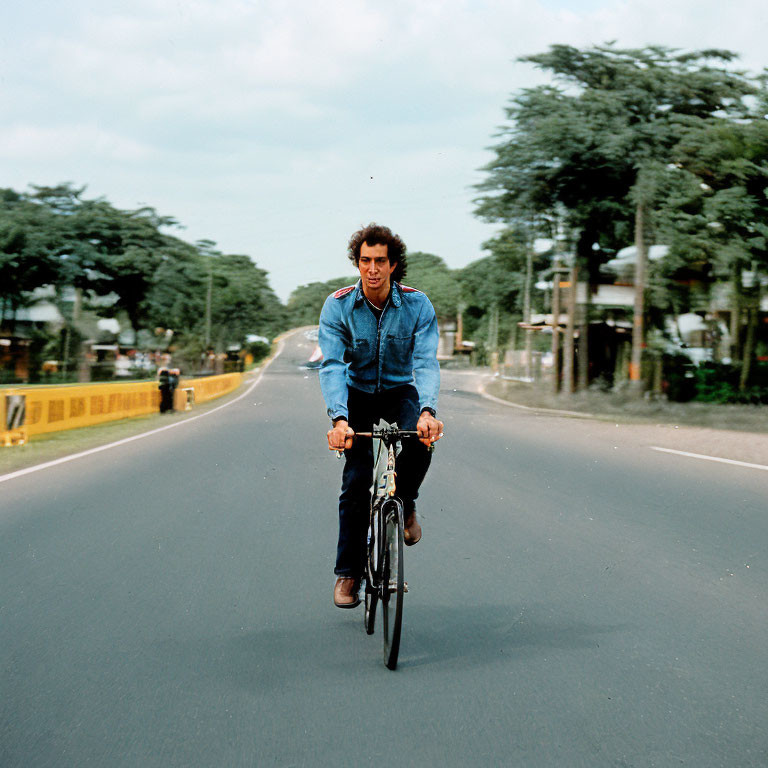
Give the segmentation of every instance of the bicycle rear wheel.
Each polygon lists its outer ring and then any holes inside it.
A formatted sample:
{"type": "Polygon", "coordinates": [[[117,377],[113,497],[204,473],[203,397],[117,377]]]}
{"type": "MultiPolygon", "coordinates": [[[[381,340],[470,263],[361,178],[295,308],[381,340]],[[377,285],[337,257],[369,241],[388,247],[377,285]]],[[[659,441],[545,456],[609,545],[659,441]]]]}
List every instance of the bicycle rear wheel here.
{"type": "Polygon", "coordinates": [[[399,501],[395,500],[387,504],[382,549],[383,566],[380,592],[384,641],[383,653],[385,665],[393,671],[396,667],[399,653],[402,623],[404,584],[404,575],[403,552],[404,548],[403,531],[403,509],[399,501]]]}

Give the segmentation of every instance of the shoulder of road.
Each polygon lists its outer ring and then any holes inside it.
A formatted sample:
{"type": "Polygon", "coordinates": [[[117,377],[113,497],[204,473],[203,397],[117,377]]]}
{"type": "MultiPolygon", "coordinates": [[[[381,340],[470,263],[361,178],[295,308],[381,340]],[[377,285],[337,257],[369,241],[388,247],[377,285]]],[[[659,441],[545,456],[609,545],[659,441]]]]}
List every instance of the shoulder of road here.
{"type": "Polygon", "coordinates": [[[622,392],[608,392],[588,390],[570,395],[554,395],[539,387],[523,382],[505,379],[499,376],[485,375],[482,384],[483,393],[522,408],[587,418],[610,420],[618,419],[626,423],[646,423],[711,428],[761,433],[768,433],[768,407],[757,405],[725,405],[696,402],[681,403],[668,401],[663,398],[638,397],[622,392]]]}
{"type": "Polygon", "coordinates": [[[677,403],[633,397],[619,393],[588,392],[569,396],[555,396],[529,384],[507,380],[477,370],[464,375],[475,375],[476,390],[481,396],[520,411],[556,417],[591,420],[615,429],[632,432],[634,442],[651,448],[698,456],[718,457],[722,460],[768,467],[768,408],[761,406],[720,405],[699,403],[677,403]]]}
{"type": "Polygon", "coordinates": [[[675,403],[631,397],[627,394],[595,392],[581,393],[571,396],[555,396],[532,384],[502,378],[491,374],[488,369],[446,366],[443,370],[443,392],[459,391],[474,393],[515,413],[532,417],[564,419],[575,425],[581,421],[593,440],[600,441],[620,439],[640,449],[671,452],[693,457],[746,465],[768,471],[768,409],[760,406],[723,406],[700,403],[675,403]]]}

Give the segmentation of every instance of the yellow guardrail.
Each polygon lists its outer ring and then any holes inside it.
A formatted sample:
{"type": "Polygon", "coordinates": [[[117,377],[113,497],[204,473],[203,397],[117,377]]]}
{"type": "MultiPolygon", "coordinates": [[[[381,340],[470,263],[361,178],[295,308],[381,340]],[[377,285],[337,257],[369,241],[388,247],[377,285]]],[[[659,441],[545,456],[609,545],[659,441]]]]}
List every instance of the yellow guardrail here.
{"type": "MultiPolygon", "coordinates": [[[[93,425],[108,421],[140,416],[159,411],[160,396],[157,381],[143,382],[111,383],[0,389],[0,445],[21,444],[34,435],[93,425]]],[[[182,379],[175,393],[175,407],[183,411],[188,402],[202,403],[231,392],[242,383],[243,374],[234,373],[195,379],[182,379]],[[189,389],[194,393],[191,399],[188,394],[189,389]]]]}
{"type": "MultiPolygon", "coordinates": [[[[179,384],[179,388],[192,388],[194,392],[194,403],[201,403],[219,397],[232,391],[240,385],[243,379],[243,373],[229,373],[208,377],[189,379],[182,378],[179,384]]],[[[182,411],[184,406],[177,400],[174,407],[182,411]]],[[[182,394],[177,390],[176,396],[178,397],[182,394]]]]}

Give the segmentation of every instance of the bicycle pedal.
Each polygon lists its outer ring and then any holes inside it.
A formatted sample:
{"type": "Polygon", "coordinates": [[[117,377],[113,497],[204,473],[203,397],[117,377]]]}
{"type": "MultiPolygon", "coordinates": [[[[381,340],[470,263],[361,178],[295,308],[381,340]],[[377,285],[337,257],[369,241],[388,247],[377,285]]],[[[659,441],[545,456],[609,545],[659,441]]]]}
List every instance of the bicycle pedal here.
{"type": "MultiPolygon", "coordinates": [[[[389,589],[390,593],[395,593],[397,590],[397,586],[396,582],[390,581],[389,585],[389,589]]],[[[404,582],[403,591],[405,594],[409,591],[407,582],[404,582]]]]}

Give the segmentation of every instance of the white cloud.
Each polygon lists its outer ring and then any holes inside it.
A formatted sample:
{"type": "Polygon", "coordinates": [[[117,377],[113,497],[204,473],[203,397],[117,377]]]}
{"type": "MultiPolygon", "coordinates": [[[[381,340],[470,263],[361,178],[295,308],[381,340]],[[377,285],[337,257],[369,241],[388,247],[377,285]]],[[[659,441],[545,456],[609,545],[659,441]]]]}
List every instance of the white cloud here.
{"type": "Polygon", "coordinates": [[[268,2],[256,4],[225,1],[185,4],[143,3],[145,16],[134,15],[142,9],[141,3],[130,15],[100,9],[82,19],[81,24],[61,37],[53,36],[40,42],[38,52],[46,51],[57,72],[92,92],[112,92],[116,83],[123,94],[194,92],[199,96],[211,95],[214,90],[223,90],[233,97],[259,87],[273,89],[280,87],[307,89],[341,85],[355,76],[354,61],[364,53],[366,45],[358,30],[380,25],[380,12],[356,2],[336,3],[328,9],[316,4],[301,5],[300,12],[290,13],[290,3],[268,2]]]}
{"type": "Polygon", "coordinates": [[[68,158],[74,162],[87,158],[98,161],[110,160],[128,163],[143,162],[156,158],[156,153],[153,148],[125,136],[103,130],[94,124],[68,124],[53,126],[44,126],[28,124],[16,124],[0,130],[0,156],[8,160],[23,161],[28,162],[31,158],[38,163],[42,161],[60,161],[68,158]]]}

